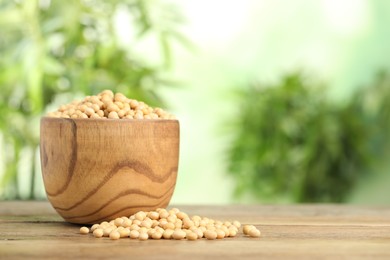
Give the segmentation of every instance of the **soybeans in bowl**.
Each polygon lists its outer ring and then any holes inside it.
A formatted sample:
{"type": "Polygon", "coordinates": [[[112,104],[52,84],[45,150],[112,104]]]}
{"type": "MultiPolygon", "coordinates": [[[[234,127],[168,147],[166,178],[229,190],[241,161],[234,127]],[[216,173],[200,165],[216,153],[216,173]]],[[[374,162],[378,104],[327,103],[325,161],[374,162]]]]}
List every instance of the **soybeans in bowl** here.
{"type": "Polygon", "coordinates": [[[40,140],[40,149],[42,173],[46,192],[48,199],[56,211],[68,222],[84,224],[96,223],[125,215],[131,215],[139,211],[149,211],[167,206],[173,194],[176,182],[178,169],[180,132],[179,121],[172,115],[159,108],[153,108],[140,101],[128,98],[121,94],[107,90],[95,96],[89,96],[81,101],[75,101],[69,104],[61,106],[58,110],[50,113],[41,119],[40,140]]]}

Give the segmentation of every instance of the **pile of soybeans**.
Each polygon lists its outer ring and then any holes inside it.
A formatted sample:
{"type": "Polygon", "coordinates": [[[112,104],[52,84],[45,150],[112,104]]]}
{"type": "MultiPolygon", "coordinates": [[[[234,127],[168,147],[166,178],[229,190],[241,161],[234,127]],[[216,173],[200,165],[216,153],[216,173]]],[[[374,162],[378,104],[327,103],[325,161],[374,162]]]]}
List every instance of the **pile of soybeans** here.
{"type": "Polygon", "coordinates": [[[98,94],[93,96],[88,96],[80,101],[74,101],[68,104],[60,106],[57,111],[51,112],[46,115],[49,117],[72,118],[74,119],[79,118],[110,119],[175,119],[175,117],[160,108],[153,108],[141,101],[128,98],[121,93],[114,93],[110,90],[105,90],[98,94]]]}
{"type": "MultiPolygon", "coordinates": [[[[210,240],[227,238],[228,237],[234,237],[238,234],[241,227],[241,223],[237,221],[230,222],[228,221],[223,222],[205,217],[196,216],[190,216],[176,208],[168,209],[159,208],[154,211],[144,212],[146,211],[140,211],[129,217],[125,217],[117,218],[108,222],[106,221],[99,224],[94,224],[91,228],[85,227],[80,227],[80,233],[85,234],[92,233],[94,237],[98,238],[105,237],[115,240],[122,238],[127,238],[143,240],[154,239],[171,239],[180,240],[184,239],[191,240],[195,240],[203,238],[210,240]]],[[[249,237],[260,237],[261,233],[254,225],[245,225],[242,229],[243,233],[249,237]]]]}

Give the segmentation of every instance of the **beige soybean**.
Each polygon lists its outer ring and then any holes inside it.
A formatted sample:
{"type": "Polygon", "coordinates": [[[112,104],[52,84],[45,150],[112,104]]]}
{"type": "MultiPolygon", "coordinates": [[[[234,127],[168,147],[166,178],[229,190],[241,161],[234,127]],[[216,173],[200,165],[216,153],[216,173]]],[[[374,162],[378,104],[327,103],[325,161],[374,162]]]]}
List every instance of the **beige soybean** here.
{"type": "Polygon", "coordinates": [[[199,229],[203,232],[205,232],[207,229],[203,226],[199,226],[199,229]]]}
{"type": "Polygon", "coordinates": [[[50,117],[69,118],[77,119],[80,118],[107,119],[175,119],[175,117],[167,112],[160,108],[154,108],[141,101],[128,98],[123,93],[114,93],[110,90],[105,90],[94,96],[86,96],[83,100],[79,101],[76,100],[66,105],[62,105],[55,111],[49,113],[46,115],[50,117]]]}
{"type": "Polygon", "coordinates": [[[86,227],[81,227],[80,229],[80,233],[83,234],[88,234],[89,233],[89,229],[86,227]]]}
{"type": "Polygon", "coordinates": [[[215,240],[217,237],[217,232],[216,232],[212,230],[206,230],[204,233],[205,238],[209,240],[215,240]]]}
{"type": "Polygon", "coordinates": [[[105,228],[103,231],[103,235],[104,237],[108,237],[110,234],[114,229],[111,227],[107,227],[109,228],[105,228]]]}
{"type": "Polygon", "coordinates": [[[217,239],[223,239],[225,236],[225,232],[223,230],[219,229],[218,229],[215,231],[217,235],[217,239]]]}
{"type": "Polygon", "coordinates": [[[119,232],[117,231],[112,231],[109,235],[110,239],[115,240],[117,240],[121,237],[119,232]]]}
{"type": "Polygon", "coordinates": [[[121,238],[128,237],[129,237],[130,234],[130,230],[128,228],[124,228],[119,231],[120,235],[121,238]]]}
{"type": "Polygon", "coordinates": [[[236,236],[238,232],[237,229],[231,228],[229,228],[229,237],[235,237],[236,236]]]}
{"type": "Polygon", "coordinates": [[[92,232],[96,229],[99,228],[100,225],[98,224],[94,224],[91,228],[91,232],[92,232]]]}
{"type": "Polygon", "coordinates": [[[129,236],[130,238],[135,239],[139,238],[140,233],[136,230],[131,230],[129,236]]]}
{"type": "Polygon", "coordinates": [[[155,211],[152,211],[148,213],[148,217],[153,220],[156,220],[160,218],[160,217],[159,213],[155,211]]]}
{"type": "Polygon", "coordinates": [[[186,238],[188,235],[189,234],[194,232],[188,229],[183,229],[183,230],[186,234],[186,238]]]}
{"type": "Polygon", "coordinates": [[[161,238],[163,234],[159,231],[157,231],[153,233],[152,236],[153,239],[161,239],[161,238]]]}
{"type": "Polygon", "coordinates": [[[261,236],[261,232],[257,229],[255,228],[250,230],[249,229],[248,235],[251,237],[256,237],[256,238],[261,236]]]}
{"type": "Polygon", "coordinates": [[[139,240],[145,241],[143,240],[148,240],[149,237],[147,233],[140,233],[139,236],[139,240]]]}
{"type": "Polygon", "coordinates": [[[190,232],[186,234],[187,239],[190,240],[197,240],[198,239],[198,235],[195,233],[191,231],[190,232]]]}
{"type": "Polygon", "coordinates": [[[135,219],[131,222],[135,225],[136,225],[140,226],[142,222],[142,221],[138,219],[135,219]]]}
{"type": "Polygon", "coordinates": [[[95,238],[99,238],[103,237],[104,231],[103,233],[103,229],[95,229],[93,232],[93,234],[95,238]]]}
{"type": "Polygon", "coordinates": [[[147,232],[148,236],[150,237],[157,231],[153,229],[149,229],[147,232]]]}
{"type": "Polygon", "coordinates": [[[180,240],[185,238],[186,237],[186,233],[182,230],[178,229],[174,231],[172,235],[172,238],[176,240],[180,240]]]}
{"type": "Polygon", "coordinates": [[[174,231],[173,229],[165,229],[165,230],[163,234],[163,238],[166,239],[171,239],[172,237],[172,233],[173,235],[174,231]]]}
{"type": "Polygon", "coordinates": [[[229,229],[225,226],[223,226],[219,229],[222,230],[224,233],[226,238],[227,237],[228,237],[230,233],[229,229]]]}
{"type": "MultiPolygon", "coordinates": [[[[86,227],[80,227],[80,234],[87,234],[92,231],[94,237],[98,238],[103,237],[108,237],[113,240],[129,237],[133,239],[145,240],[150,239],[170,239],[181,240],[185,239],[193,241],[204,238],[208,240],[223,239],[229,237],[236,237],[242,224],[236,220],[232,222],[228,221],[222,221],[205,217],[196,216],[190,216],[186,213],[181,211],[178,208],[166,209],[159,208],[153,211],[140,211],[128,217],[127,216],[119,217],[109,221],[105,221],[92,225],[91,231],[86,227]]],[[[243,233],[250,237],[261,237],[261,232],[253,225],[244,225],[242,229],[243,233]]],[[[145,106],[143,103],[140,103],[141,108],[145,106]]],[[[61,109],[66,109],[66,107],[61,107],[61,109]]],[[[87,106],[91,104],[84,104],[87,106]]],[[[117,96],[121,99],[120,95],[117,96]]]]}
{"type": "Polygon", "coordinates": [[[185,218],[188,218],[188,215],[186,213],[182,212],[179,212],[176,214],[177,218],[178,218],[182,220],[185,218]]]}
{"type": "Polygon", "coordinates": [[[233,225],[238,228],[242,227],[241,226],[241,223],[238,221],[233,221],[233,225]]]}
{"type": "Polygon", "coordinates": [[[145,212],[141,211],[140,211],[135,214],[135,218],[140,221],[144,220],[146,216],[145,212]]]}
{"type": "Polygon", "coordinates": [[[130,226],[130,230],[139,230],[140,228],[140,226],[134,223],[130,226]]]}
{"type": "Polygon", "coordinates": [[[159,222],[159,226],[162,227],[166,226],[168,223],[169,222],[165,219],[160,219],[159,222]]]}
{"type": "Polygon", "coordinates": [[[104,221],[100,223],[100,226],[104,227],[102,226],[107,226],[109,223],[106,221],[104,221]]]}
{"type": "Polygon", "coordinates": [[[119,227],[120,225],[121,227],[124,221],[122,218],[116,218],[114,222],[115,225],[119,227]]]}
{"type": "Polygon", "coordinates": [[[147,233],[149,229],[145,228],[146,227],[142,227],[138,229],[138,232],[141,233],[147,233]]]}
{"type": "Polygon", "coordinates": [[[129,219],[128,219],[124,220],[125,221],[121,224],[125,227],[131,227],[132,223],[133,222],[129,219]]]}
{"type": "Polygon", "coordinates": [[[153,228],[158,226],[159,225],[159,221],[155,220],[152,221],[152,226],[153,228]]]}
{"type": "Polygon", "coordinates": [[[251,225],[244,225],[243,229],[243,233],[246,235],[248,235],[248,234],[251,229],[255,229],[255,226],[251,225]]]}
{"type": "Polygon", "coordinates": [[[175,224],[171,222],[167,222],[169,223],[165,224],[164,228],[167,229],[175,229],[175,224]]]}
{"type": "Polygon", "coordinates": [[[160,210],[159,213],[160,217],[163,218],[167,219],[167,218],[169,215],[168,211],[164,209],[162,210],[160,210]]]}
{"type": "Polygon", "coordinates": [[[199,239],[203,237],[204,235],[201,229],[196,229],[193,231],[196,235],[197,233],[198,239],[199,239]]]}
{"type": "Polygon", "coordinates": [[[140,225],[142,227],[151,228],[153,224],[153,222],[151,222],[153,221],[143,220],[140,225]]]}

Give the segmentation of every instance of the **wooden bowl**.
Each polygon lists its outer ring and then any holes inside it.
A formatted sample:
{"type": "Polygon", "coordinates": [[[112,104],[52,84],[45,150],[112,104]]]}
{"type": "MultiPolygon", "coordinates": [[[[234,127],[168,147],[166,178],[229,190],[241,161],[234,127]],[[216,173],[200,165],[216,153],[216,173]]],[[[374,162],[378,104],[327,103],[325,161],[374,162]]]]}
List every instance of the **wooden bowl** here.
{"type": "Polygon", "coordinates": [[[89,224],[101,222],[123,216],[129,216],[140,210],[148,211],[168,205],[175,187],[177,176],[179,152],[179,122],[175,120],[130,120],[120,119],[116,120],[102,119],[71,119],[43,117],[41,121],[40,138],[40,150],[43,179],[48,199],[57,212],[67,221],[72,223],[89,224]]]}

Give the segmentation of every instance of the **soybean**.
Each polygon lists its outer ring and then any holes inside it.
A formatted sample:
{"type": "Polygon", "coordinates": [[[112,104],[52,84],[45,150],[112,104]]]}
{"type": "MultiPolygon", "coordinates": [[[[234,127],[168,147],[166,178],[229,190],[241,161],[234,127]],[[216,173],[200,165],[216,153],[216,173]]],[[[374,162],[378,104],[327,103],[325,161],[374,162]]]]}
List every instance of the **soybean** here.
{"type": "Polygon", "coordinates": [[[140,233],[139,236],[139,240],[142,240],[143,241],[148,239],[149,237],[147,233],[140,233]]]}
{"type": "Polygon", "coordinates": [[[134,230],[130,231],[130,235],[129,233],[130,238],[135,239],[139,238],[140,234],[137,230],[134,230]]]}
{"type": "MultiPolygon", "coordinates": [[[[87,234],[92,231],[94,237],[99,238],[104,237],[108,237],[113,240],[129,237],[132,239],[146,240],[151,239],[170,239],[181,240],[185,239],[190,240],[196,240],[204,238],[208,240],[223,239],[229,237],[236,237],[242,224],[236,220],[232,222],[228,221],[222,221],[205,217],[196,216],[190,216],[176,208],[168,209],[159,208],[150,212],[140,211],[130,216],[119,217],[109,221],[105,221],[92,225],[91,229],[84,227],[80,227],[80,234],[87,234]]],[[[248,224],[243,226],[242,231],[246,236],[257,238],[261,236],[261,232],[253,225],[248,224]]],[[[138,103],[139,106],[144,107],[144,103],[138,103]]],[[[122,99],[122,95],[117,95],[118,99],[122,99]]],[[[61,107],[62,110],[66,110],[66,107],[61,107]]],[[[109,95],[108,91],[105,95],[109,95]]]]}
{"type": "Polygon", "coordinates": [[[255,229],[251,229],[248,233],[249,236],[252,237],[256,237],[256,238],[261,236],[261,233],[258,229],[254,228],[255,229]]]}
{"type": "Polygon", "coordinates": [[[191,231],[186,235],[186,236],[188,240],[197,240],[198,239],[198,235],[195,233],[191,231]]]}
{"type": "Polygon", "coordinates": [[[186,237],[186,233],[182,230],[178,229],[174,231],[172,235],[172,238],[176,240],[180,240],[185,238],[186,237]]]}
{"type": "Polygon", "coordinates": [[[119,232],[117,231],[112,231],[109,235],[110,239],[115,240],[117,240],[121,237],[119,232]]]}
{"type": "Polygon", "coordinates": [[[166,229],[163,234],[163,238],[166,239],[171,239],[172,237],[173,232],[174,234],[174,230],[170,229],[166,229]]]}
{"type": "Polygon", "coordinates": [[[94,237],[99,238],[103,237],[104,231],[103,233],[103,229],[95,229],[93,232],[94,237]]]}
{"type": "Polygon", "coordinates": [[[86,227],[81,227],[80,229],[80,233],[83,234],[88,234],[89,233],[89,229],[86,227]]]}
{"type": "Polygon", "coordinates": [[[204,233],[205,238],[209,240],[215,240],[217,237],[217,232],[216,232],[212,230],[206,230],[204,233]]]}
{"type": "Polygon", "coordinates": [[[69,118],[76,119],[80,118],[105,119],[175,119],[175,117],[167,112],[160,108],[153,108],[143,102],[128,98],[122,93],[114,93],[110,90],[105,90],[94,96],[88,96],[80,101],[74,101],[66,105],[62,105],[55,111],[49,113],[46,115],[50,117],[69,118]]]}
{"type": "Polygon", "coordinates": [[[255,226],[251,225],[245,225],[243,228],[243,232],[245,235],[249,235],[248,234],[251,229],[255,229],[255,226]]]}

